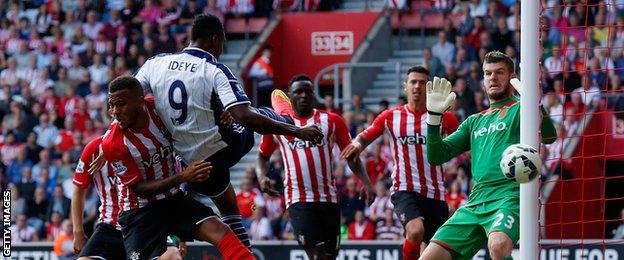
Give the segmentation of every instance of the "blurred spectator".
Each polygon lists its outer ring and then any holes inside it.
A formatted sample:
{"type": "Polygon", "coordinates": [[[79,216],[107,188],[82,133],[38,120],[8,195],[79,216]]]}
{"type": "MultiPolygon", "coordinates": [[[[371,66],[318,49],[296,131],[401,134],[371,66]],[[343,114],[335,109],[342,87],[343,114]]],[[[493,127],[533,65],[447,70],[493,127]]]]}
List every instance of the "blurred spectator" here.
{"type": "Polygon", "coordinates": [[[357,189],[355,177],[352,177],[347,180],[345,187],[346,188],[339,200],[340,204],[341,211],[347,223],[351,223],[354,219],[356,211],[363,211],[365,207],[365,203],[360,197],[360,195],[357,189]]]}
{"type": "Polygon", "coordinates": [[[341,115],[342,113],[342,109],[339,107],[341,106],[335,107],[334,103],[334,99],[332,95],[328,94],[324,96],[323,103],[323,108],[324,110],[329,112],[334,113],[341,115]]]}
{"type": "Polygon", "coordinates": [[[56,238],[61,232],[61,221],[62,223],[61,214],[58,212],[53,212],[50,219],[49,223],[46,223],[46,240],[49,241],[54,241],[56,238]]]}
{"type": "Polygon", "coordinates": [[[10,182],[16,185],[21,182],[24,176],[22,175],[24,167],[30,170],[30,168],[33,164],[33,162],[27,158],[27,151],[23,148],[18,150],[17,157],[15,158],[9,163],[5,172],[10,182]]]}
{"type": "Polygon", "coordinates": [[[25,242],[39,241],[39,237],[37,233],[33,227],[27,225],[26,216],[22,214],[23,215],[18,215],[15,224],[10,227],[11,234],[11,242],[18,244],[25,242]]]}
{"type": "Polygon", "coordinates": [[[254,61],[249,71],[248,75],[252,82],[256,88],[257,93],[253,93],[258,96],[257,100],[258,102],[257,106],[268,106],[270,103],[270,95],[274,88],[274,72],[271,63],[272,53],[272,49],[270,46],[266,46],[262,52],[262,55],[254,61]]]}
{"type": "Polygon", "coordinates": [[[36,184],[34,180],[32,175],[31,168],[29,167],[23,167],[21,171],[21,178],[19,181],[15,182],[18,190],[22,197],[24,197],[27,201],[33,198],[36,187],[36,184]]]}
{"type": "Polygon", "coordinates": [[[355,213],[354,221],[348,225],[348,240],[375,240],[375,228],[373,224],[366,218],[362,210],[357,210],[355,213]]]}
{"type": "Polygon", "coordinates": [[[44,149],[42,147],[36,143],[37,138],[37,134],[34,132],[30,132],[27,137],[25,146],[24,147],[26,154],[26,159],[35,164],[39,162],[39,156],[40,152],[44,149]]]}
{"type": "Polygon", "coordinates": [[[460,181],[456,180],[457,181],[453,181],[445,196],[446,201],[449,206],[449,214],[452,215],[459,207],[464,205],[467,201],[467,196],[461,192],[460,187],[460,181]]]}
{"type": "MultiPolygon", "coordinates": [[[[377,183],[377,180],[384,177],[386,174],[387,165],[386,161],[381,158],[381,152],[382,144],[376,144],[372,146],[372,152],[370,157],[366,160],[365,164],[368,175],[371,183],[377,183]]],[[[363,185],[358,181],[359,186],[363,185]]]]}
{"type": "Polygon", "coordinates": [[[18,157],[20,150],[24,149],[24,145],[16,141],[16,137],[14,133],[10,132],[5,135],[4,140],[0,145],[0,156],[2,159],[2,165],[10,165],[11,161],[18,157]]]}
{"type": "Polygon", "coordinates": [[[51,199],[49,201],[46,217],[46,220],[49,220],[51,215],[53,211],[60,212],[63,219],[68,218],[69,214],[70,205],[71,205],[70,199],[64,196],[63,189],[61,185],[57,185],[54,189],[51,199]]]}
{"type": "Polygon", "coordinates": [[[507,46],[510,46],[512,43],[513,34],[508,28],[506,19],[503,17],[501,17],[496,20],[496,31],[492,32],[491,39],[494,45],[494,50],[498,50],[504,52],[507,46]]]}
{"type": "Polygon", "coordinates": [[[20,196],[19,191],[13,184],[9,184],[8,189],[11,193],[11,222],[15,222],[16,221],[16,217],[23,214],[26,214],[27,207],[27,203],[25,199],[24,198],[20,196]]]}
{"type": "MultiPolygon", "coordinates": [[[[616,229],[612,230],[613,238],[614,239],[624,239],[624,223],[621,223],[616,229]]],[[[620,213],[620,218],[621,222],[624,222],[624,208],[623,208],[620,213]]]]}
{"type": "Polygon", "coordinates": [[[486,15],[487,11],[487,5],[488,1],[480,0],[471,0],[469,4],[470,10],[470,16],[475,17],[483,17],[486,15]]]}
{"type": "Polygon", "coordinates": [[[353,94],[351,101],[351,107],[349,112],[353,112],[353,119],[352,123],[355,125],[360,125],[366,122],[366,115],[369,111],[365,106],[363,103],[362,98],[359,94],[353,94]]]}
{"type": "Polygon", "coordinates": [[[37,139],[36,143],[41,146],[45,148],[49,148],[53,146],[53,142],[58,134],[58,128],[55,126],[50,124],[49,116],[46,114],[42,114],[39,118],[39,125],[35,126],[33,130],[37,135],[37,139]]]}
{"type": "Polygon", "coordinates": [[[89,39],[94,40],[96,39],[101,30],[104,26],[101,22],[98,21],[98,15],[96,11],[92,10],[87,13],[86,21],[87,22],[82,25],[82,29],[86,35],[89,39]]]}
{"type": "Polygon", "coordinates": [[[271,227],[273,231],[273,236],[279,238],[281,230],[280,227],[281,218],[285,211],[285,201],[283,195],[273,196],[263,193],[263,195],[265,202],[265,213],[270,223],[271,227]]]}
{"type": "Polygon", "coordinates": [[[70,219],[65,219],[61,225],[61,232],[59,233],[54,241],[54,245],[53,247],[55,255],[59,257],[59,260],[67,260],[75,258],[73,246],[73,227],[70,219]]]}
{"type": "Polygon", "coordinates": [[[253,182],[252,178],[244,178],[241,184],[241,189],[238,193],[236,197],[237,203],[241,214],[243,226],[247,229],[249,229],[251,225],[253,212],[259,207],[264,207],[265,205],[264,200],[261,194],[254,189],[253,182]]]}
{"type": "Polygon", "coordinates": [[[430,76],[435,76],[442,77],[444,74],[444,68],[439,58],[437,57],[432,55],[432,52],[430,48],[424,48],[423,51],[423,66],[424,66],[429,70],[431,74],[430,76]]]}
{"type": "Polygon", "coordinates": [[[403,237],[403,228],[401,224],[398,219],[394,217],[394,213],[392,209],[388,208],[389,209],[384,210],[383,218],[376,222],[376,227],[375,231],[377,240],[401,240],[403,237]]]}
{"type": "Polygon", "coordinates": [[[437,36],[438,42],[431,47],[432,55],[438,58],[441,62],[443,66],[445,66],[453,62],[455,54],[455,46],[448,41],[446,33],[444,31],[440,31],[437,36]]]}
{"type": "Polygon", "coordinates": [[[394,206],[391,202],[390,198],[390,194],[386,185],[383,181],[377,181],[375,187],[375,199],[369,208],[369,215],[371,220],[376,221],[381,220],[384,216],[384,212],[388,209],[392,210],[394,206]]]}
{"type": "Polygon", "coordinates": [[[268,240],[273,239],[273,233],[271,227],[270,222],[268,218],[264,216],[264,211],[265,213],[264,207],[257,207],[254,211],[249,230],[250,239],[255,240],[268,240]]]}

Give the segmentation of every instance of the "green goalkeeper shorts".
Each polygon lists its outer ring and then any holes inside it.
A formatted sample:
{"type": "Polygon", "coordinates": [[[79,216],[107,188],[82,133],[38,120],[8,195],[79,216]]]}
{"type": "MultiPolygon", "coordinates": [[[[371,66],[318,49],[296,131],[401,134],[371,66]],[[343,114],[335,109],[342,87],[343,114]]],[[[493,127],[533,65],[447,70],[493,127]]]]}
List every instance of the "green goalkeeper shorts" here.
{"type": "Polygon", "coordinates": [[[485,203],[469,206],[460,207],[437,231],[434,235],[431,241],[445,248],[450,251],[454,259],[470,259],[481,249],[485,247],[488,235],[492,232],[503,232],[510,237],[515,246],[519,238],[519,202],[517,198],[509,198],[503,202],[499,201],[494,203],[485,203]]]}

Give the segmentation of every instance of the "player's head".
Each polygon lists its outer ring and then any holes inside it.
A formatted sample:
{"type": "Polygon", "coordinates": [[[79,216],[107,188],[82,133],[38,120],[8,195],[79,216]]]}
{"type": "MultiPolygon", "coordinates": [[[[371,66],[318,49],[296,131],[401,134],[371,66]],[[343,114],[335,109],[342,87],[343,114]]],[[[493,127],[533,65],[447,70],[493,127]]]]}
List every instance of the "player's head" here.
{"type": "Polygon", "coordinates": [[[311,78],[306,75],[301,74],[295,76],[290,80],[289,85],[289,96],[296,114],[300,116],[306,116],[312,113],[314,106],[315,102],[315,97],[314,93],[313,84],[311,78]]]}
{"type": "Polygon", "coordinates": [[[423,66],[417,65],[419,66],[414,66],[408,69],[406,79],[404,83],[404,90],[407,96],[408,103],[414,103],[418,105],[424,104],[426,95],[426,84],[429,78],[429,70],[423,66]]]}
{"type": "Polygon", "coordinates": [[[498,51],[493,51],[486,54],[483,64],[484,78],[484,89],[491,101],[497,101],[505,99],[509,97],[513,94],[513,89],[509,82],[512,77],[515,77],[514,66],[514,62],[506,55],[498,51]]]}
{"type": "Polygon", "coordinates": [[[139,81],[135,78],[131,76],[120,76],[109,83],[109,100],[110,111],[113,117],[118,120],[122,128],[130,128],[134,127],[138,116],[144,114],[144,103],[142,87],[139,81]]]}
{"type": "Polygon", "coordinates": [[[209,52],[217,58],[219,57],[223,50],[226,38],[225,35],[223,25],[218,17],[210,14],[202,14],[195,17],[192,25],[191,34],[191,45],[198,47],[209,52]]]}

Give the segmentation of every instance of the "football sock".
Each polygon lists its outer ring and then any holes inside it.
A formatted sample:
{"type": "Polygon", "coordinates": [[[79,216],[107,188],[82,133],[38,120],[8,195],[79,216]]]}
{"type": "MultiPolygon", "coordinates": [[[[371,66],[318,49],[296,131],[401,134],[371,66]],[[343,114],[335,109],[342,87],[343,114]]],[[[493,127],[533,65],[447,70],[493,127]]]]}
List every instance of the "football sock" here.
{"type": "Polygon", "coordinates": [[[402,248],[404,259],[407,260],[417,260],[420,256],[420,243],[413,243],[406,239],[405,238],[404,243],[402,248]]]}
{"type": "Polygon", "coordinates": [[[242,224],[242,219],[241,215],[229,215],[225,216],[222,216],[221,219],[232,231],[238,238],[242,244],[249,248],[250,248],[250,240],[246,230],[245,229],[242,224]]]}
{"type": "Polygon", "coordinates": [[[252,260],[254,259],[251,251],[242,244],[237,237],[233,232],[228,232],[219,242],[217,246],[219,252],[223,255],[224,259],[236,259],[236,260],[240,259],[247,260],[247,259],[252,260]]]}

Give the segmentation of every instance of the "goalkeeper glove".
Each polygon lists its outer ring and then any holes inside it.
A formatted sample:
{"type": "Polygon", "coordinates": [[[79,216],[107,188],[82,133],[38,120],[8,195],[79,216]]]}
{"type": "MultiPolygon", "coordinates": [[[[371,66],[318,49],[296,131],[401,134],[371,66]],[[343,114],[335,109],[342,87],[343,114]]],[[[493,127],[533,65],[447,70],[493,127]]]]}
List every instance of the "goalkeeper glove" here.
{"type": "Polygon", "coordinates": [[[518,93],[518,94],[522,94],[520,92],[521,88],[521,84],[520,80],[516,78],[512,78],[511,80],[510,78],[510,83],[513,87],[518,93]]]}
{"type": "Polygon", "coordinates": [[[440,125],[441,123],[443,113],[449,108],[456,97],[455,93],[451,92],[451,84],[447,79],[443,78],[434,77],[434,81],[428,81],[426,85],[426,105],[428,113],[427,120],[427,124],[432,125],[440,125]]]}

